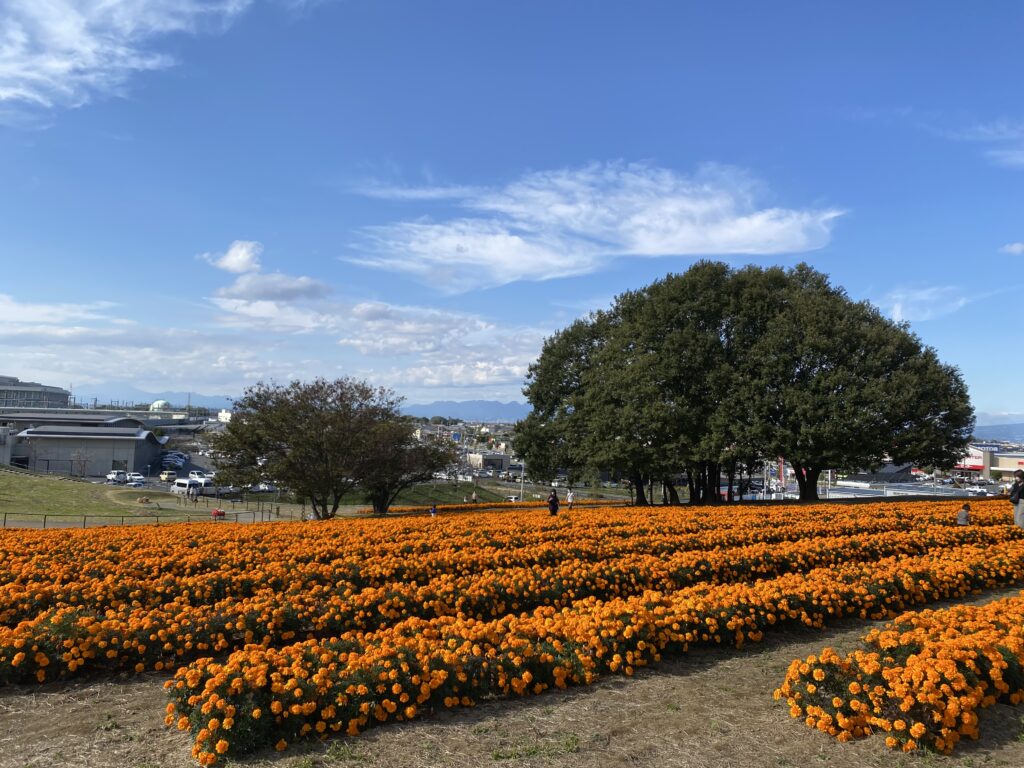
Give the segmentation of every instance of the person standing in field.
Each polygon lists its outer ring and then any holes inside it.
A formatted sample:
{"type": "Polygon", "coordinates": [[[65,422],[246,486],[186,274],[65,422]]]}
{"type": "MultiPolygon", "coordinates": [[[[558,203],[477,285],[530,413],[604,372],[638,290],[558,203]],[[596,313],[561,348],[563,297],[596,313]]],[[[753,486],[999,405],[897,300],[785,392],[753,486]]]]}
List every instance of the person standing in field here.
{"type": "Polygon", "coordinates": [[[478,500],[478,498],[476,490],[474,490],[471,494],[471,503],[476,504],[478,500]]]}
{"type": "Polygon", "coordinates": [[[1010,489],[1009,496],[1009,500],[1014,506],[1014,523],[1017,527],[1024,528],[1024,470],[1017,469],[1014,473],[1014,481],[1010,489]]]}
{"type": "Polygon", "coordinates": [[[574,491],[570,488],[567,493],[566,500],[567,506],[570,512],[573,508],[575,497],[574,491]]]}
{"type": "Polygon", "coordinates": [[[553,516],[557,515],[559,508],[559,501],[557,492],[553,487],[547,499],[547,503],[550,515],[553,516]]]}
{"type": "Polygon", "coordinates": [[[965,502],[957,513],[956,524],[959,526],[966,526],[970,525],[970,505],[965,502]]]}

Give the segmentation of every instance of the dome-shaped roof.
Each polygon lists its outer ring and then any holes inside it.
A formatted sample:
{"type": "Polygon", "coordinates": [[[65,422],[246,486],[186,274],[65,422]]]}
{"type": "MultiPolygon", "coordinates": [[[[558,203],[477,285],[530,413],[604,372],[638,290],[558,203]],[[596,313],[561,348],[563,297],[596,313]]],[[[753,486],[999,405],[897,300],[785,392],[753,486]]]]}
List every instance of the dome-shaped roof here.
{"type": "Polygon", "coordinates": [[[156,411],[161,411],[170,410],[171,406],[169,402],[165,400],[155,400],[151,405],[149,409],[151,412],[156,411]]]}

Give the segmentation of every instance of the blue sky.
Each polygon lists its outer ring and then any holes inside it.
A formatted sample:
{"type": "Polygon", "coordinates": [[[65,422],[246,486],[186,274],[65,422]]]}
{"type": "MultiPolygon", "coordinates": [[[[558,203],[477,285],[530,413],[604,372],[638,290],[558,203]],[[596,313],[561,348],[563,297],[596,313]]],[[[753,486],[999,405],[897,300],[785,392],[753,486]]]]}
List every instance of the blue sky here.
{"type": "Polygon", "coordinates": [[[415,403],[441,399],[519,399],[523,377],[546,335],[618,295],[710,256],[738,265],[811,263],[857,298],[871,300],[961,368],[981,413],[1024,413],[1015,384],[1024,381],[1024,358],[1016,341],[1024,287],[1024,109],[1019,102],[1024,7],[1017,3],[775,3],[209,0],[0,0],[0,373],[67,386],[84,397],[124,381],[142,389],[234,394],[257,380],[353,375],[392,387],[415,403]]]}

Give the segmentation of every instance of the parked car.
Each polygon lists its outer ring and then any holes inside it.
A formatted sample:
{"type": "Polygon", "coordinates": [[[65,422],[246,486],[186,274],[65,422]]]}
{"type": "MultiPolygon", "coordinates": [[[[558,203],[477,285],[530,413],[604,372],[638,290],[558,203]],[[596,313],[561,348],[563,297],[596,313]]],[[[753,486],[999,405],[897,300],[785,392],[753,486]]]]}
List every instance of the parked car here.
{"type": "Polygon", "coordinates": [[[127,475],[127,481],[130,483],[134,482],[143,483],[145,482],[145,477],[141,473],[135,472],[128,472],[127,475]]]}
{"type": "Polygon", "coordinates": [[[177,474],[175,471],[166,469],[160,473],[159,477],[161,481],[166,482],[174,482],[177,478],[177,474]]]}
{"type": "Polygon", "coordinates": [[[139,488],[144,487],[144,482],[137,480],[129,480],[124,486],[134,488],[139,488]]]}
{"type": "Polygon", "coordinates": [[[517,502],[520,500],[518,495],[507,495],[509,496],[505,496],[505,501],[508,502],[517,502]]]}
{"type": "Polygon", "coordinates": [[[126,472],[119,470],[108,472],[105,478],[107,482],[122,484],[126,483],[128,479],[126,472]]]}
{"type": "Polygon", "coordinates": [[[198,470],[193,470],[189,472],[189,478],[195,479],[199,479],[206,478],[208,475],[204,471],[198,470]]]}
{"type": "Polygon", "coordinates": [[[188,478],[176,478],[169,490],[173,493],[185,494],[192,490],[198,491],[202,487],[199,480],[188,478]]]}

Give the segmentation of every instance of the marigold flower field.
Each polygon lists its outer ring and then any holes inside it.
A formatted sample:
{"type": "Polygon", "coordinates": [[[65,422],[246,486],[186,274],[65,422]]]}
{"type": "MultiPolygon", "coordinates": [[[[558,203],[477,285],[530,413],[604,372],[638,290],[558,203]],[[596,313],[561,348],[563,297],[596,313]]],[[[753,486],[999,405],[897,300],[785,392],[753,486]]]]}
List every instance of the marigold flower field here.
{"type": "Polygon", "coordinates": [[[820,655],[794,661],[775,698],[787,698],[793,717],[804,717],[807,724],[845,741],[868,734],[874,729],[886,733],[886,744],[908,752],[923,744],[949,754],[962,736],[978,738],[978,710],[1001,701],[1016,705],[1024,699],[1024,592],[1017,596],[982,605],[905,613],[881,629],[870,630],[863,638],[864,647],[843,657],[828,647],[820,655]]]}
{"type": "MultiPolygon", "coordinates": [[[[194,758],[213,765],[220,757],[337,733],[356,734],[373,725],[417,717],[437,708],[470,706],[485,697],[532,694],[591,682],[603,674],[624,674],[701,644],[743,646],[783,627],[820,627],[838,618],[891,619],[912,606],[1024,582],[1024,534],[1010,524],[1006,502],[976,503],[971,527],[954,526],[955,501],[853,505],[775,506],[739,505],[710,509],[602,507],[553,516],[538,510],[263,525],[184,524],[164,527],[60,531],[0,531],[0,684],[30,684],[74,676],[164,670],[169,674],[167,723],[192,732],[194,758]]],[[[963,629],[966,614],[912,613],[866,641],[873,650],[841,660],[833,651],[794,666],[779,693],[811,723],[842,739],[885,728],[896,746],[952,748],[958,734],[973,735],[975,709],[996,697],[1017,701],[1019,661],[995,664],[994,643],[1020,657],[1020,642],[993,639],[1017,608],[1001,614],[970,615],[971,632],[963,629]],[[918,647],[946,660],[949,626],[961,626],[962,653],[990,660],[956,667],[964,682],[955,699],[915,700],[901,729],[891,715],[922,683],[918,647]],[[875,695],[824,695],[841,683],[849,694],[855,682],[875,695]]]]}

